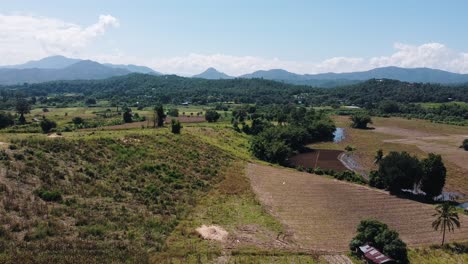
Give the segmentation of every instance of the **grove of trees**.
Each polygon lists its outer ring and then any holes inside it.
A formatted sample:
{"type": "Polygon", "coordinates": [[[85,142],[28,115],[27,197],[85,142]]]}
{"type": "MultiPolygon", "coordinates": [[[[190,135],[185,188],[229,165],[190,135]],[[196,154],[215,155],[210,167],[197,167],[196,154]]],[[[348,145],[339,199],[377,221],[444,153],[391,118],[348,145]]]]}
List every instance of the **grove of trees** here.
{"type": "Polygon", "coordinates": [[[441,194],[445,183],[446,173],[446,169],[443,163],[441,156],[431,153],[424,159],[420,161],[417,157],[411,155],[406,152],[391,152],[379,161],[379,170],[371,172],[369,179],[369,185],[379,188],[388,190],[392,194],[400,194],[404,190],[414,190],[423,191],[427,199],[431,200],[441,194]]]}

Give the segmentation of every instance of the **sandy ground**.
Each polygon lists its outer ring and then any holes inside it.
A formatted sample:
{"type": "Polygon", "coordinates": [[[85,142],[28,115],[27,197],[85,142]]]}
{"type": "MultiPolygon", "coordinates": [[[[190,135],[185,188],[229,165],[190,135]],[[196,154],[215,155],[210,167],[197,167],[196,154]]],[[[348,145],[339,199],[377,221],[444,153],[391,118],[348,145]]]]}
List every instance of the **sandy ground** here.
{"type": "MultiPolygon", "coordinates": [[[[385,192],[360,185],[339,181],[325,177],[304,173],[289,169],[255,164],[249,164],[247,168],[247,174],[251,180],[252,187],[259,199],[273,215],[277,217],[293,234],[293,238],[301,247],[324,252],[338,253],[347,251],[349,242],[355,234],[356,227],[362,219],[372,218],[380,220],[399,232],[402,239],[410,246],[415,246],[441,243],[441,234],[432,229],[431,224],[434,219],[433,215],[435,211],[434,206],[392,196],[385,192]]],[[[447,235],[447,241],[468,241],[468,215],[459,215],[463,227],[447,235]]]]}

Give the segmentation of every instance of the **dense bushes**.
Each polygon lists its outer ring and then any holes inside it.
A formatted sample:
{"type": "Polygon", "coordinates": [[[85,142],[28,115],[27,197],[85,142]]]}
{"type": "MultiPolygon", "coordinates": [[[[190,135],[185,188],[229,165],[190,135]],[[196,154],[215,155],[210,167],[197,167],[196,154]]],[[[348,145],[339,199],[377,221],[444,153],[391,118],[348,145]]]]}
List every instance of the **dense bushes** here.
{"type": "Polygon", "coordinates": [[[45,201],[52,202],[58,202],[62,200],[62,196],[60,192],[55,190],[51,191],[42,188],[35,190],[35,192],[34,193],[43,200],[45,201]]]}
{"type": "Polygon", "coordinates": [[[468,139],[464,139],[464,141],[462,143],[461,148],[462,148],[466,151],[468,151],[468,139]]]}
{"type": "Polygon", "coordinates": [[[373,246],[384,254],[392,258],[399,263],[408,263],[408,259],[407,250],[406,244],[399,238],[399,234],[395,231],[389,229],[387,225],[376,220],[364,220],[360,222],[357,228],[357,234],[350,243],[350,249],[354,254],[358,254],[360,246],[367,245],[373,246]]]}
{"type": "Polygon", "coordinates": [[[372,124],[372,121],[370,115],[366,113],[362,112],[358,112],[358,113],[353,114],[350,118],[352,122],[351,127],[354,128],[362,129],[366,129],[368,124],[372,124]]]}
{"type": "Polygon", "coordinates": [[[259,120],[252,122],[252,126],[249,130],[254,136],[251,141],[251,152],[258,158],[270,162],[284,164],[289,156],[293,153],[299,151],[307,144],[318,141],[325,141],[333,139],[333,133],[336,128],[332,120],[326,115],[310,110],[308,111],[304,108],[287,108],[287,107],[276,113],[275,118],[280,124],[275,126],[265,120],[259,120]]]}
{"type": "Polygon", "coordinates": [[[2,129],[10,126],[14,124],[14,118],[10,113],[4,112],[0,112],[0,129],[2,129]]]}
{"type": "Polygon", "coordinates": [[[49,133],[52,129],[57,127],[57,126],[56,122],[52,121],[48,119],[43,119],[40,123],[41,128],[44,134],[45,133],[49,133]]]}
{"type": "Polygon", "coordinates": [[[217,111],[213,110],[207,110],[205,114],[205,117],[206,121],[211,122],[217,122],[218,120],[221,116],[217,111]]]}
{"type": "Polygon", "coordinates": [[[182,126],[180,122],[181,121],[175,120],[177,119],[172,119],[171,122],[171,132],[175,134],[180,134],[180,133],[182,126]]]}
{"type": "Polygon", "coordinates": [[[388,190],[393,194],[397,194],[401,193],[403,189],[423,191],[428,199],[432,199],[437,196],[440,195],[445,184],[446,173],[446,169],[443,163],[441,156],[430,153],[427,158],[420,161],[417,157],[409,155],[407,152],[391,152],[379,161],[379,170],[371,172],[369,179],[369,184],[374,187],[388,190]]]}

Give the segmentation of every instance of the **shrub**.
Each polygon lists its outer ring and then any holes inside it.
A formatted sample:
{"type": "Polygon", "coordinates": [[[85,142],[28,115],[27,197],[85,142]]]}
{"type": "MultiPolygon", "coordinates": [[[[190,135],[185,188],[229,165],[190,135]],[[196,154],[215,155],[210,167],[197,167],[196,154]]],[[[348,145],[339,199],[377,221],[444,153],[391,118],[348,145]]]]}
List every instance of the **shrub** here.
{"type": "Polygon", "coordinates": [[[168,110],[168,115],[174,117],[178,117],[179,115],[179,110],[175,108],[172,108],[168,110]]]}
{"type": "Polygon", "coordinates": [[[354,128],[362,129],[366,129],[368,124],[372,124],[372,122],[371,118],[369,114],[362,112],[358,112],[360,113],[353,114],[350,119],[351,119],[352,122],[351,127],[354,128]]]}
{"type": "Polygon", "coordinates": [[[72,120],[72,121],[75,125],[79,125],[84,123],[84,119],[80,117],[74,117],[72,120]]]}
{"type": "Polygon", "coordinates": [[[9,113],[4,112],[0,112],[0,129],[8,127],[14,124],[14,117],[9,113]]]}
{"type": "Polygon", "coordinates": [[[134,120],[132,120],[132,116],[131,109],[129,108],[127,108],[124,113],[123,115],[123,119],[124,123],[130,123],[134,120]]]}
{"type": "Polygon", "coordinates": [[[207,110],[205,114],[205,117],[206,121],[211,122],[217,122],[218,120],[221,116],[217,111],[213,110],[207,110]]]}
{"type": "Polygon", "coordinates": [[[180,122],[178,120],[172,119],[171,124],[171,132],[175,134],[180,134],[180,133],[182,126],[180,122]]]}
{"type": "Polygon", "coordinates": [[[62,200],[62,196],[60,192],[55,190],[56,191],[51,191],[41,188],[34,191],[34,193],[44,201],[53,202],[58,202],[62,200]]]}
{"type": "Polygon", "coordinates": [[[461,148],[462,148],[466,151],[468,151],[468,139],[464,139],[463,144],[462,142],[461,148]]]}
{"type": "Polygon", "coordinates": [[[43,119],[40,123],[41,128],[44,133],[48,133],[54,128],[57,126],[56,122],[47,119],[43,119]]]}
{"type": "Polygon", "coordinates": [[[376,220],[362,220],[357,228],[357,234],[350,243],[350,248],[353,253],[359,252],[359,247],[367,244],[373,246],[384,254],[392,258],[398,262],[396,263],[408,263],[408,259],[407,250],[406,244],[399,238],[399,234],[395,231],[389,229],[387,225],[376,220]]]}

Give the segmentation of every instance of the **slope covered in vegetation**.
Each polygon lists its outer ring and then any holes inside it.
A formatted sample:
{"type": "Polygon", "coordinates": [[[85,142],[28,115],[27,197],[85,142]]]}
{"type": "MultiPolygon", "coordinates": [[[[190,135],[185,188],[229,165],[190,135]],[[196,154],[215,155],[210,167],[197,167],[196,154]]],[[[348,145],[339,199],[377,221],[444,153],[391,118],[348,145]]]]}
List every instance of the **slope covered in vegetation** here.
{"type": "Polygon", "coordinates": [[[223,178],[223,171],[232,161],[231,155],[188,134],[174,135],[163,129],[144,132],[108,133],[72,137],[68,139],[32,137],[14,140],[1,151],[0,201],[0,247],[4,253],[0,254],[0,262],[41,260],[70,261],[91,260],[104,261],[146,260],[148,248],[157,252],[164,248],[166,238],[183,218],[188,214],[199,198],[223,178]]]}

